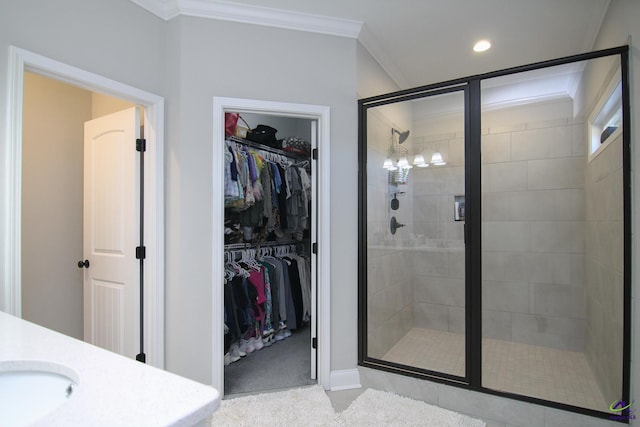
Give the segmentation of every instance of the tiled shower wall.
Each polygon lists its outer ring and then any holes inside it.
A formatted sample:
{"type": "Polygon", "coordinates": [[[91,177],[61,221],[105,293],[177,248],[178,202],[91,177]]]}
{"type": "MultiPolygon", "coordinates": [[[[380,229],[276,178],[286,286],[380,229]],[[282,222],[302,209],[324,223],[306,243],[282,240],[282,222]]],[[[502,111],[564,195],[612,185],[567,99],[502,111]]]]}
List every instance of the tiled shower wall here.
{"type": "MultiPolygon", "coordinates": [[[[585,334],[592,364],[599,367],[601,378],[619,378],[610,371],[620,369],[605,356],[601,348],[620,348],[617,342],[601,347],[602,337],[619,325],[602,321],[616,322],[619,317],[606,315],[617,309],[611,295],[602,297],[608,278],[620,276],[622,267],[613,261],[615,252],[606,245],[622,248],[615,239],[602,247],[611,230],[621,239],[621,222],[594,220],[615,209],[607,204],[623,198],[605,190],[607,184],[620,191],[612,182],[622,176],[616,165],[603,166],[614,159],[604,154],[596,163],[587,166],[584,124],[565,119],[534,120],[516,125],[484,127],[482,136],[483,270],[483,329],[485,337],[579,351],[585,350],[585,334]],[[594,319],[586,324],[584,307],[594,319]],[[585,181],[591,184],[589,196],[585,195],[585,181]],[[585,264],[587,257],[595,257],[596,261],[585,264]],[[585,296],[587,284],[590,297],[585,296]]],[[[423,151],[427,158],[435,148],[442,152],[448,162],[447,166],[412,169],[404,198],[399,211],[389,211],[390,190],[387,173],[380,166],[386,155],[391,124],[380,121],[369,121],[368,239],[369,350],[371,356],[380,357],[413,326],[456,332],[464,332],[464,252],[462,240],[462,223],[453,220],[453,196],[464,193],[463,154],[461,131],[446,135],[428,136],[417,125],[412,131],[413,152],[423,151]],[[391,213],[408,225],[392,237],[387,229],[391,213]]],[[[611,333],[606,340],[615,341],[621,337],[611,333]]],[[[494,112],[491,123],[501,123],[494,112]]]]}
{"type": "Polygon", "coordinates": [[[605,396],[611,401],[618,399],[621,392],[623,333],[623,203],[622,138],[620,136],[589,162],[586,169],[586,251],[585,255],[587,296],[586,301],[586,331],[585,348],[587,357],[605,396]]]}
{"type": "MultiPolygon", "coordinates": [[[[371,110],[368,117],[367,154],[367,235],[368,242],[367,263],[368,357],[380,358],[413,327],[411,268],[410,260],[402,249],[406,240],[406,233],[399,233],[392,237],[389,229],[391,192],[398,189],[390,186],[388,172],[382,168],[390,142],[390,131],[394,125],[382,115],[371,110]]],[[[400,231],[409,230],[411,221],[407,201],[412,199],[406,195],[402,197],[400,210],[392,212],[404,223],[409,225],[400,231]]],[[[409,186],[401,186],[403,191],[409,191],[409,186]]]]}
{"type": "Polygon", "coordinates": [[[404,251],[391,248],[370,248],[368,260],[368,301],[368,357],[381,358],[413,327],[412,296],[413,288],[410,270],[410,263],[404,251]]]}
{"type": "Polygon", "coordinates": [[[414,326],[419,327],[459,333],[464,333],[465,312],[464,308],[465,290],[464,221],[455,221],[454,212],[455,195],[465,195],[464,176],[464,135],[463,131],[432,135],[419,135],[428,131],[429,127],[416,126],[415,131],[419,134],[414,140],[416,151],[423,152],[428,162],[434,151],[440,151],[448,163],[442,167],[432,165],[427,168],[414,168],[412,181],[414,198],[414,224],[413,231],[417,247],[406,250],[412,262],[414,326]]]}
{"type": "Polygon", "coordinates": [[[489,128],[482,137],[483,269],[483,300],[484,314],[483,335],[487,337],[563,349],[580,351],[584,350],[584,324],[585,310],[584,275],[585,207],[584,198],[585,142],[582,124],[572,124],[569,119],[539,122],[533,121],[510,128],[489,128]]]}
{"type": "MultiPolygon", "coordinates": [[[[506,126],[484,128],[482,137],[483,239],[483,328],[485,337],[580,351],[584,350],[584,248],[585,230],[584,175],[585,167],[583,125],[570,123],[569,119],[537,122],[532,118],[528,123],[506,126]]],[[[446,247],[413,251],[414,291],[414,318],[417,326],[462,333],[464,322],[464,250],[455,247],[462,237],[462,224],[453,222],[453,197],[464,192],[462,167],[461,140],[453,135],[449,140],[438,142],[439,148],[447,158],[448,164],[440,168],[428,168],[416,174],[414,193],[415,233],[438,239],[437,243],[446,247]]],[[[434,139],[425,136],[423,140],[425,145],[434,139]]],[[[501,123],[494,113],[492,122],[501,123]]]]}

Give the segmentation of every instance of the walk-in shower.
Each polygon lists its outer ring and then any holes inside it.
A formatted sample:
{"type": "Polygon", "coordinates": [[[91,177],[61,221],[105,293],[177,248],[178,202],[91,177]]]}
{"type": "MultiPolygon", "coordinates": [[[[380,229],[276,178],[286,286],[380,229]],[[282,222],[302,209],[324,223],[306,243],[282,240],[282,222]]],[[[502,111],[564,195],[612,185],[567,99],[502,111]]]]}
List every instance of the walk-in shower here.
{"type": "Polygon", "coordinates": [[[360,100],[360,206],[359,361],[360,365],[471,388],[599,416],[610,416],[610,404],[628,400],[630,284],[628,118],[626,77],[627,47],[622,47],[360,100]],[[404,166],[407,175],[397,175],[404,166]]]}

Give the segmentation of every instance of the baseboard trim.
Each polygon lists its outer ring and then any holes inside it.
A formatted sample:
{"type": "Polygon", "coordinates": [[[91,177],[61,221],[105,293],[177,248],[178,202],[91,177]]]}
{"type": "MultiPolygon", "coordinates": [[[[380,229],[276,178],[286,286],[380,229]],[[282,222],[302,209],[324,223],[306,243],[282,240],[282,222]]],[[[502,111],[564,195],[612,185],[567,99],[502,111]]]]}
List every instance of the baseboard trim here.
{"type": "Polygon", "coordinates": [[[330,385],[330,390],[335,391],[352,389],[361,388],[360,379],[360,375],[358,369],[354,369],[331,371],[330,378],[331,378],[330,385]]]}

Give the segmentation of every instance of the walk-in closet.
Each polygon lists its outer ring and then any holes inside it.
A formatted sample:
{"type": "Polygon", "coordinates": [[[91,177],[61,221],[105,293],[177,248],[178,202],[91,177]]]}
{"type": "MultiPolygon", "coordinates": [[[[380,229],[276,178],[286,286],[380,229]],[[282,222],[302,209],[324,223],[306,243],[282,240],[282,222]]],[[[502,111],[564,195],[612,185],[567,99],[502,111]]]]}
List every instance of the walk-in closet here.
{"type": "Polygon", "coordinates": [[[315,299],[312,278],[315,273],[312,266],[312,215],[316,205],[313,190],[312,158],[315,121],[303,118],[230,111],[225,111],[224,168],[224,278],[224,369],[224,395],[253,393],[315,384],[315,359],[312,354],[313,321],[315,299]]]}

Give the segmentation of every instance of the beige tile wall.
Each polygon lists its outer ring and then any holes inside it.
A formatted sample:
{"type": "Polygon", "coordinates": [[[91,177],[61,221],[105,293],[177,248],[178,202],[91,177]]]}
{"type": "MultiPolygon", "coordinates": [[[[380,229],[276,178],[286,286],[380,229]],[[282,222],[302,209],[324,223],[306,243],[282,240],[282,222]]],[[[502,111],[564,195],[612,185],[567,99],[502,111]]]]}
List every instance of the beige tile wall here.
{"type": "Polygon", "coordinates": [[[390,202],[393,192],[400,191],[410,192],[410,186],[389,186],[388,172],[382,168],[391,139],[391,127],[398,127],[379,111],[372,109],[369,113],[368,121],[367,170],[367,258],[368,356],[379,359],[413,327],[411,264],[403,250],[413,220],[409,215],[413,210],[407,202],[413,199],[409,196],[401,196],[401,208],[397,211],[391,211],[390,202]],[[394,236],[390,233],[389,224],[392,213],[400,222],[407,225],[394,236]]]}
{"type": "Polygon", "coordinates": [[[586,288],[586,331],[585,340],[586,354],[602,390],[610,401],[619,399],[622,375],[623,309],[623,218],[622,141],[619,137],[588,163],[586,170],[586,236],[585,240],[586,288]]]}
{"type": "Polygon", "coordinates": [[[485,323],[483,327],[485,337],[580,351],[584,348],[584,297],[583,275],[585,239],[584,218],[584,194],[585,156],[581,145],[574,140],[582,137],[581,125],[558,119],[510,126],[490,127],[484,130],[482,142],[483,238],[483,298],[485,323]]]}
{"type": "MultiPolygon", "coordinates": [[[[584,301],[585,196],[584,192],[585,164],[582,124],[573,124],[569,119],[553,119],[510,126],[502,125],[484,129],[482,142],[483,234],[483,313],[485,337],[580,351],[584,349],[584,301]]],[[[414,172],[414,232],[418,239],[440,242],[461,242],[464,223],[453,221],[453,200],[455,195],[464,193],[463,139],[460,130],[448,134],[416,136],[415,144],[427,153],[439,149],[445,156],[449,164],[439,168],[431,167],[414,172]]],[[[414,292],[414,320],[416,326],[453,332],[464,330],[464,253],[461,246],[454,249],[436,248],[413,252],[414,292]]]]}
{"type": "MultiPolygon", "coordinates": [[[[503,125],[484,128],[482,141],[483,265],[483,337],[577,351],[587,350],[590,362],[605,390],[619,390],[619,385],[608,378],[620,378],[620,357],[606,353],[612,348],[621,349],[621,327],[621,316],[610,315],[621,311],[621,287],[610,291],[607,284],[622,282],[622,225],[617,204],[622,202],[620,158],[603,152],[594,162],[586,164],[584,125],[567,119],[554,119],[509,126],[503,125]]],[[[369,354],[380,358],[413,326],[451,332],[464,332],[464,276],[463,223],[453,221],[453,197],[464,192],[464,151],[461,131],[429,136],[421,128],[412,129],[411,148],[428,156],[437,148],[449,162],[446,166],[412,170],[400,210],[391,212],[388,207],[391,192],[386,171],[380,169],[388,148],[390,123],[378,120],[369,131],[368,215],[369,261],[369,354]],[[392,213],[409,226],[390,236],[387,226],[392,213]]],[[[619,146],[611,146],[611,152],[620,153],[619,146]]]]}

